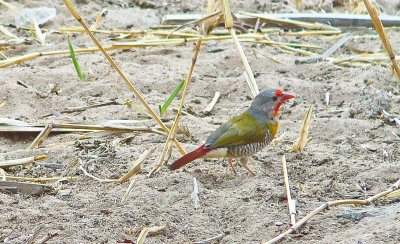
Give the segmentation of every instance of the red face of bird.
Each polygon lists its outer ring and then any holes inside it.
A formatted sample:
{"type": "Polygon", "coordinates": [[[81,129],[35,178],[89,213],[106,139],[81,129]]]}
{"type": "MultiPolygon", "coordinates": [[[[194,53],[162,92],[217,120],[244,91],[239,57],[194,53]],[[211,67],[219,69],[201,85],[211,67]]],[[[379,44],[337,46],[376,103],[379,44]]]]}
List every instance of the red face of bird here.
{"type": "Polygon", "coordinates": [[[274,107],[275,116],[278,116],[278,112],[281,105],[286,101],[290,99],[296,97],[290,94],[283,93],[280,89],[276,89],[275,94],[275,98],[274,96],[273,100],[276,99],[276,103],[277,102],[274,107]]]}
{"type": "Polygon", "coordinates": [[[278,116],[278,112],[281,105],[286,101],[292,98],[294,98],[294,96],[286,93],[284,93],[279,89],[272,89],[261,92],[257,95],[253,101],[250,108],[252,110],[260,112],[265,116],[270,117],[268,118],[276,117],[278,116]]]}

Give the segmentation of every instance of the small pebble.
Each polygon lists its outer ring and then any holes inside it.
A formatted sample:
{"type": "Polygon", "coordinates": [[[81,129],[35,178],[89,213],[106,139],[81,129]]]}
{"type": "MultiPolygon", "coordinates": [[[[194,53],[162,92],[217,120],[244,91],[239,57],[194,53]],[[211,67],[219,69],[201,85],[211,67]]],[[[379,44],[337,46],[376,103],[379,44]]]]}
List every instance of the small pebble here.
{"type": "Polygon", "coordinates": [[[281,226],[285,224],[282,222],[276,222],[275,225],[277,226],[281,226]]]}
{"type": "Polygon", "coordinates": [[[59,190],[57,193],[58,196],[63,196],[61,197],[65,196],[69,196],[71,192],[71,189],[62,189],[64,190],[59,190]]]}

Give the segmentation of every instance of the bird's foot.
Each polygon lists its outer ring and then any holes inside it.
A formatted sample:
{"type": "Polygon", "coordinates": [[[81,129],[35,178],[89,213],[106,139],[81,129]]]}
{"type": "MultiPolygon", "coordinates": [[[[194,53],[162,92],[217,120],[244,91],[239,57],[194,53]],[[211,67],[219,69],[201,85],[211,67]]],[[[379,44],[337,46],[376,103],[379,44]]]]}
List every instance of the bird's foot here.
{"type": "Polygon", "coordinates": [[[233,171],[236,176],[237,174],[237,172],[232,163],[232,159],[228,159],[228,161],[230,165],[231,166],[233,171]]]}
{"type": "Polygon", "coordinates": [[[242,158],[241,160],[240,158],[240,163],[252,176],[256,176],[256,175],[253,171],[249,169],[247,165],[248,159],[249,158],[242,158]]]}
{"type": "Polygon", "coordinates": [[[251,170],[246,166],[248,165],[243,165],[243,166],[252,176],[256,176],[256,174],[251,170]]]}

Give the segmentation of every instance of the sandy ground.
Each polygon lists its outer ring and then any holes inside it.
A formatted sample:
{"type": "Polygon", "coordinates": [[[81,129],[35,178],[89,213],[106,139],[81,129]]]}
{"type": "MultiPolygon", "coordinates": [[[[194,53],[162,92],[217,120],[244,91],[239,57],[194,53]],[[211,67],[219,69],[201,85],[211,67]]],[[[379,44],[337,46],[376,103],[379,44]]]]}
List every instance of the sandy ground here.
{"type": "MultiPolygon", "coordinates": [[[[34,155],[47,154],[49,158],[42,162],[63,164],[62,168],[56,169],[40,166],[19,166],[6,169],[6,174],[29,177],[78,176],[60,187],[72,190],[69,195],[61,196],[53,192],[33,196],[0,192],[0,240],[10,243],[23,243],[41,227],[37,239],[48,233],[59,233],[50,243],[110,243],[135,241],[142,226],[167,226],[164,232],[147,237],[146,243],[186,243],[203,240],[225,233],[222,243],[257,243],[271,238],[288,228],[289,220],[280,160],[281,156],[297,137],[300,126],[310,104],[315,104],[310,129],[311,140],[302,153],[286,153],[292,193],[297,202],[298,218],[304,216],[325,201],[352,197],[363,199],[386,189],[398,179],[400,170],[399,127],[392,119],[382,114],[383,109],[398,117],[400,113],[400,98],[396,79],[385,64],[374,64],[356,68],[340,67],[327,62],[308,64],[294,64],[299,56],[285,53],[277,47],[242,43],[246,52],[260,89],[280,88],[297,96],[281,108],[279,136],[285,135],[278,145],[268,147],[253,157],[254,161],[248,165],[258,175],[254,178],[238,165],[239,175],[234,175],[226,161],[218,160],[198,160],[182,169],[172,172],[164,168],[151,179],[146,176],[155,165],[165,140],[163,136],[152,134],[125,134],[80,141],[71,146],[44,147],[31,151],[25,149],[37,134],[0,134],[0,160],[15,159],[34,155]],[[137,158],[151,146],[157,146],[155,153],[143,163],[142,170],[134,178],[137,183],[125,204],[120,201],[130,183],[103,184],[85,176],[78,167],[77,161],[90,173],[100,178],[118,178],[127,172],[137,158]],[[191,196],[193,189],[193,178],[197,178],[201,206],[195,210],[191,196]],[[272,56],[284,64],[277,64],[260,56],[253,55],[253,50],[272,56]],[[330,92],[330,104],[325,103],[325,93],[330,92]]],[[[139,106],[138,101],[100,53],[77,54],[82,69],[90,75],[87,82],[79,81],[69,55],[39,58],[0,70],[0,103],[7,102],[0,112],[1,117],[39,124],[80,122],[87,123],[115,119],[139,120],[139,125],[156,125],[136,110],[125,105],[116,105],[86,110],[82,112],[42,118],[52,109],[60,111],[115,99],[121,103],[129,98],[139,106]],[[47,93],[55,83],[60,87],[59,93],[47,93]],[[24,82],[29,88],[18,85],[18,81],[24,82]],[[46,95],[40,98],[35,90],[46,95]]],[[[180,125],[191,133],[191,137],[179,135],[178,139],[188,151],[201,144],[213,130],[233,116],[246,109],[251,102],[251,94],[242,74],[242,64],[231,41],[206,44],[201,49],[189,89],[184,110],[191,113],[182,118],[180,125]],[[221,92],[221,97],[210,115],[201,113],[216,91],[221,92]],[[222,50],[215,53],[207,51],[217,48],[222,50]]],[[[375,205],[366,207],[352,206],[335,207],[316,216],[297,233],[285,239],[283,243],[400,243],[400,202],[380,201],[375,205]]],[[[155,110],[163,103],[179,82],[189,71],[194,44],[174,47],[156,47],[114,51],[110,52],[112,57],[155,110]]],[[[102,19],[101,28],[144,29],[160,23],[162,16],[169,13],[200,12],[199,1],[152,1],[153,8],[140,8],[141,1],[108,3],[79,0],[78,9],[91,24],[100,10],[106,6],[110,13],[102,19]]],[[[46,46],[33,41],[28,45],[0,47],[9,57],[39,51],[63,50],[67,48],[66,35],[48,34],[46,46]]],[[[233,6],[233,11],[293,11],[295,5],[290,1],[238,1],[233,6]]],[[[333,55],[350,55],[349,46],[368,51],[379,51],[382,45],[376,36],[351,40],[333,55]]],[[[50,29],[79,25],[61,3],[47,2],[57,8],[57,16],[43,27],[50,29]]],[[[320,54],[336,42],[320,36],[295,38],[274,34],[269,37],[277,41],[290,41],[321,46],[320,54]]],[[[305,11],[345,11],[336,1],[323,1],[322,10],[315,7],[318,1],[304,1],[305,11]]],[[[69,134],[52,134],[43,145],[78,140],[81,133],[69,134]]],[[[94,46],[86,35],[74,34],[71,39],[76,47],[94,46]]],[[[380,1],[383,12],[391,14],[399,13],[397,1],[380,1]]],[[[0,6],[0,19],[3,24],[14,24],[14,14],[0,6]]],[[[397,54],[400,41],[400,31],[390,29],[388,33],[397,54]]],[[[30,3],[12,2],[18,8],[39,6],[46,3],[39,1],[30,3]]],[[[163,119],[170,126],[175,115],[171,108],[163,119]]],[[[110,35],[97,34],[103,44],[110,43],[110,35]]],[[[370,28],[344,32],[375,33],[370,28]]],[[[30,37],[30,33],[15,30],[14,35],[30,37]]],[[[175,147],[172,157],[177,160],[179,154],[175,147]]],[[[178,99],[171,104],[172,109],[178,107],[178,99]]]]}

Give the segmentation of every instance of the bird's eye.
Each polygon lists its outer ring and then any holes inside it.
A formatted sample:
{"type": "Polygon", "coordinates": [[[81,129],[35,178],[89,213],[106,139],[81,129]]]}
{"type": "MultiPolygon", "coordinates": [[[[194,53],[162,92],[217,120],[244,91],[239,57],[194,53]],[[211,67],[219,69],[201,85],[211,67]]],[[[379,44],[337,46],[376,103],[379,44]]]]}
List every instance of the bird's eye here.
{"type": "Polygon", "coordinates": [[[276,101],[277,99],[277,97],[275,95],[273,98],[273,101],[276,101]]]}

